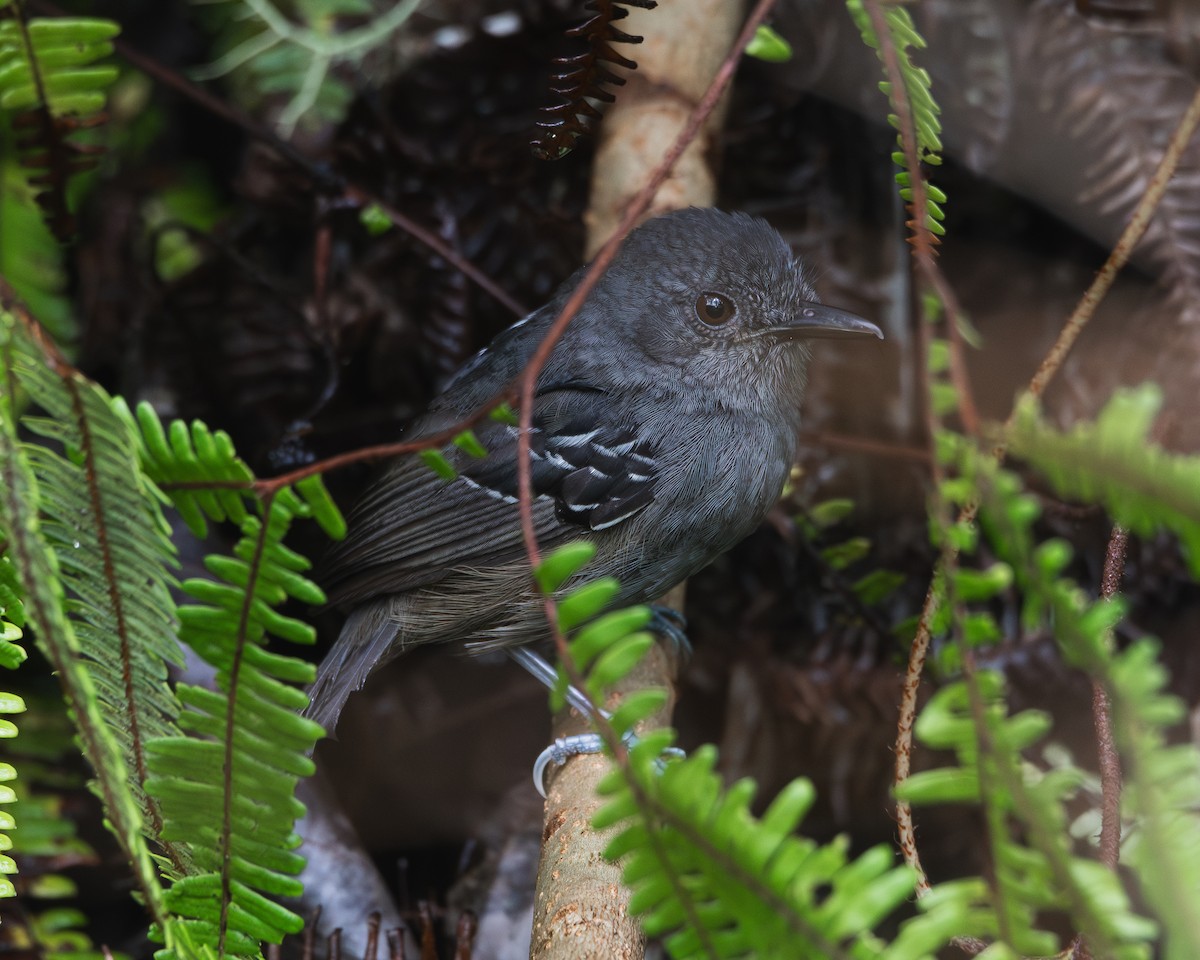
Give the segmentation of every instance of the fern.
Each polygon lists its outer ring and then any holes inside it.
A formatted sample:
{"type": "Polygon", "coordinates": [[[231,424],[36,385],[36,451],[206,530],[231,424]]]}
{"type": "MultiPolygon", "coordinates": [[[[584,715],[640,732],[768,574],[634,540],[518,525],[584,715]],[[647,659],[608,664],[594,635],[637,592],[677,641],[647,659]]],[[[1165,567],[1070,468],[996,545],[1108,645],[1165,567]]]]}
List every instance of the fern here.
{"type": "MultiPolygon", "coordinates": [[[[274,941],[302,926],[300,919],[268,898],[300,893],[293,821],[303,812],[293,796],[297,778],[312,770],[308,754],[321,728],[295,715],[308,699],[294,684],[312,680],[312,666],[262,649],[267,634],[311,643],[312,630],[273,609],[288,598],[321,603],[321,592],[302,575],[308,563],[281,544],[293,517],[314,516],[335,535],[345,527],[317,477],[259,500],[226,435],[173,423],[169,436],[146,406],[137,420],[63,362],[49,346],[34,356],[13,313],[4,313],[0,421],[0,469],[4,470],[0,530],[26,596],[25,613],[62,682],[109,821],[135,869],[140,891],[170,956],[192,956],[197,950],[257,957],[260,940],[274,941]],[[173,498],[193,527],[233,519],[244,531],[233,557],[207,558],[215,580],[188,580],[182,589],[203,602],[180,611],[180,636],[217,669],[218,692],[181,685],[177,700],[165,683],[166,663],[180,660],[168,567],[175,561],[155,482],[180,484],[173,498]],[[25,417],[25,426],[62,449],[19,443],[11,413],[17,381],[49,416],[25,417]],[[158,865],[174,883],[164,892],[141,832],[164,846],[158,865]]],[[[0,577],[0,600],[17,595],[0,577]]]]}
{"type": "Polygon", "coordinates": [[[25,19],[22,3],[6,4],[12,16],[0,22],[0,109],[9,113],[19,161],[30,174],[30,183],[47,215],[50,228],[61,241],[74,235],[74,219],[69,209],[67,190],[72,177],[96,166],[102,148],[78,142],[77,131],[102,123],[106,89],[117,77],[116,67],[103,62],[112,54],[111,38],[120,30],[112,21],[91,18],[25,19]]]}
{"type": "Polygon", "coordinates": [[[144,466],[149,476],[169,491],[182,516],[201,534],[208,521],[233,521],[243,532],[230,557],[209,556],[205,564],[214,579],[188,579],[181,588],[198,602],[180,607],[181,639],[216,670],[217,691],[181,684],[176,693],[186,707],[178,723],[190,736],[163,737],[148,744],[149,779],[145,789],[162,803],[165,839],[188,844],[193,859],[187,876],[177,878],[165,899],[190,939],[229,955],[256,956],[259,941],[277,942],[302,928],[302,919],[270,898],[299,896],[303,888],[296,876],[303,866],[293,822],[305,812],[294,796],[297,780],[314,772],[309,754],[323,730],[297,713],[309,703],[299,686],[311,683],[315,672],[311,663],[265,650],[269,636],[310,644],[315,636],[312,628],[276,610],[287,598],[314,605],[325,601],[319,589],[303,575],[309,562],[282,544],[294,518],[316,516],[330,533],[341,535],[345,527],[317,477],[283,489],[259,503],[250,485],[251,475],[225,434],[176,422],[165,432],[150,407],[143,403],[136,412],[144,466]]]}
{"type": "MultiPolygon", "coordinates": [[[[1165,930],[1165,957],[1174,960],[1200,955],[1200,922],[1190,904],[1191,894],[1200,887],[1200,752],[1191,744],[1169,745],[1166,732],[1187,715],[1182,703],[1166,692],[1166,674],[1157,657],[1157,644],[1141,639],[1118,653],[1111,649],[1111,632],[1124,611],[1120,601],[1091,600],[1063,573],[1071,550],[1059,540],[1036,544],[1031,527],[1038,514],[1037,502],[1022,491],[1020,480],[965,444],[960,452],[965,477],[981,498],[981,516],[994,534],[990,539],[1000,558],[1010,564],[1025,596],[1025,622],[1048,621],[1067,660],[1101,681],[1111,704],[1117,740],[1132,789],[1125,794],[1126,813],[1138,819],[1139,842],[1126,860],[1143,889],[1146,902],[1165,930]]],[[[1111,889],[1081,884],[1078,895],[1091,898],[1095,909],[1102,914],[1115,912],[1116,895],[1111,889]]],[[[1150,445],[1129,451],[1133,464],[1147,463],[1150,445]]],[[[1120,436],[1122,426],[1114,422],[1107,428],[1120,436]]],[[[1131,417],[1136,432],[1139,416],[1131,417]]]]}
{"type": "MultiPolygon", "coordinates": [[[[889,3],[883,5],[882,15],[888,29],[890,45],[894,48],[904,86],[903,92],[894,91],[890,80],[881,81],[880,89],[889,99],[895,112],[898,97],[903,96],[911,112],[916,138],[915,150],[918,162],[940,165],[942,148],[939,109],[932,96],[929,73],[912,63],[909,48],[925,48],[925,41],[916,30],[908,10],[903,6],[889,3]]],[[[876,0],[846,0],[847,8],[865,43],[877,52],[880,60],[884,60],[880,41],[864,3],[876,0]]],[[[926,208],[924,212],[924,225],[936,238],[944,235],[942,204],[947,200],[945,194],[930,183],[926,182],[926,208]]],[[[896,176],[902,198],[911,206],[913,200],[912,177],[921,175],[919,171],[908,169],[909,163],[901,141],[901,149],[892,154],[893,161],[902,169],[896,176]]],[[[889,124],[900,130],[900,120],[897,111],[888,116],[889,124]]]]}
{"type": "Polygon", "coordinates": [[[15,836],[22,868],[19,901],[15,909],[4,911],[3,922],[8,925],[7,944],[26,942],[43,954],[68,951],[75,960],[102,960],[104,955],[86,934],[87,918],[79,911],[63,905],[64,900],[80,896],[74,879],[58,871],[68,867],[95,867],[99,862],[93,850],[78,836],[75,822],[70,818],[71,794],[82,785],[75,775],[62,769],[63,758],[75,750],[71,724],[60,700],[32,700],[14,754],[20,765],[21,778],[9,782],[15,794],[14,805],[20,816],[15,836]]]}
{"type": "Polygon", "coordinates": [[[756,789],[751,781],[743,780],[726,789],[715,771],[716,750],[706,746],[686,760],[670,763],[660,775],[656,761],[666,739],[654,734],[631,750],[627,768],[612,772],[600,788],[610,800],[594,821],[598,828],[616,825],[621,829],[606,851],[610,857],[626,857],[624,879],[634,890],[630,911],[641,915],[648,935],[663,937],[672,956],[787,957],[930,957],[945,940],[941,918],[931,914],[908,922],[892,945],[886,945],[870,931],[912,895],[915,875],[906,867],[894,867],[891,851],[880,846],[851,861],[844,838],[823,846],[793,834],[815,797],[810,783],[799,779],[780,793],[760,819],[748,811],[756,789]]]}
{"type": "MultiPolygon", "coordinates": [[[[168,571],[177,561],[157,494],[137,469],[137,452],[126,424],[113,411],[108,396],[73,371],[53,371],[39,360],[18,353],[13,368],[21,385],[49,417],[26,416],[22,423],[34,433],[63,447],[63,455],[44,445],[29,445],[25,453],[41,487],[42,536],[58,557],[61,580],[70,597],[66,604],[85,667],[97,691],[99,710],[131,768],[130,788],[143,814],[148,837],[157,840],[160,830],[159,814],[142,789],[148,773],[145,746],[147,739],[174,734],[178,704],[167,685],[167,664],[183,665],[170,589],[174,582],[168,571]]],[[[180,868],[183,852],[168,847],[167,852],[180,868]]]]}
{"type": "Polygon", "coordinates": [[[764,24],[760,24],[745,51],[747,56],[767,62],[785,62],[791,59],[793,52],[790,44],[772,28],[764,24]]]}
{"type": "Polygon", "coordinates": [[[1193,576],[1200,576],[1200,457],[1169,453],[1148,438],[1162,401],[1161,391],[1151,384],[1118,391],[1092,423],[1083,422],[1062,433],[1043,422],[1037,402],[1029,397],[1018,406],[1011,431],[1010,449],[1040,470],[1060,495],[1089,502],[1102,503],[1118,523],[1135,533],[1149,534],[1164,527],[1177,535],[1184,546],[1193,576]]]}
{"type": "MultiPolygon", "coordinates": [[[[14,669],[26,658],[25,650],[15,642],[22,637],[21,628],[8,619],[7,604],[0,604],[0,663],[8,669],[14,669]]],[[[5,852],[12,848],[11,840],[5,831],[13,829],[16,825],[14,818],[6,812],[0,810],[0,898],[16,896],[16,888],[6,875],[17,872],[16,862],[5,852]]],[[[0,763],[0,804],[11,804],[17,797],[15,790],[6,783],[15,779],[17,774],[15,767],[8,763],[0,763]]],[[[23,712],[25,708],[24,700],[13,694],[0,692],[0,714],[9,715],[23,712]]],[[[14,738],[18,732],[16,724],[9,720],[0,718],[0,739],[14,738]]]]}
{"type": "Polygon", "coordinates": [[[255,90],[262,96],[283,95],[288,98],[275,123],[281,135],[288,137],[302,120],[336,124],[341,119],[354,91],[333,73],[341,66],[360,67],[367,56],[387,42],[418,8],[420,0],[401,0],[369,23],[343,33],[337,32],[338,18],[372,13],[372,6],[359,0],[294,4],[302,23],[290,21],[271,0],[223,0],[227,7],[222,13],[221,42],[227,49],[214,63],[194,73],[198,80],[213,79],[241,69],[247,73],[255,90]]]}
{"type": "MultiPolygon", "coordinates": [[[[37,387],[45,385],[38,376],[29,376],[33,364],[10,311],[0,312],[0,531],[24,592],[24,614],[39,644],[54,667],[75,720],[81,746],[96,775],[94,787],[103,800],[107,821],[128,859],[144,903],[156,920],[167,919],[161,889],[144,839],[146,802],[121,746],[120,718],[104,707],[104,697],[112,695],[93,676],[94,661],[85,652],[99,635],[99,625],[86,608],[98,582],[119,590],[135,582],[130,571],[107,570],[90,584],[73,556],[60,558],[54,549],[71,524],[66,515],[75,510],[75,522],[108,522],[112,517],[102,514],[105,503],[125,504],[120,493],[107,488],[115,470],[121,486],[129,485],[132,463],[120,464],[120,446],[110,455],[97,451],[82,434],[95,428],[95,436],[107,435],[112,426],[95,418],[102,401],[99,391],[68,368],[63,370],[55,405],[69,395],[78,404],[66,403],[72,413],[59,434],[66,443],[81,443],[68,453],[88,462],[89,478],[69,477],[67,488],[41,491],[28,448],[18,441],[14,417],[17,368],[37,387]],[[64,580],[77,575],[73,589],[81,590],[79,601],[67,602],[64,580]],[[43,501],[49,504],[45,528],[38,508],[43,501]]],[[[145,555],[117,537],[108,556],[128,556],[139,571],[150,574],[161,556],[145,555]]],[[[153,682],[140,682],[138,691],[149,692],[153,682]]],[[[96,540],[81,532],[91,550],[96,540]]]]}
{"type": "Polygon", "coordinates": [[[650,10],[657,6],[657,0],[587,0],[584,7],[592,13],[586,21],[565,33],[570,38],[581,38],[587,42],[587,50],[574,56],[556,58],[557,73],[552,77],[550,90],[560,100],[557,104],[543,108],[531,146],[534,155],[541,160],[561,159],[571,152],[578,138],[586,134],[602,114],[596,104],[611,104],[617,99],[609,87],[623,86],[627,79],[613,72],[609,64],[633,71],[637,63],[617,52],[613,43],[639,44],[643,37],[628,34],[614,25],[628,16],[627,6],[650,10]]]}
{"type": "Polygon", "coordinates": [[[985,813],[993,874],[987,899],[995,919],[988,924],[987,936],[997,938],[1019,955],[1050,955],[1059,950],[1055,934],[1038,928],[1038,914],[1055,909],[1067,911],[1096,954],[1126,960],[1151,956],[1147,942],[1157,931],[1156,925],[1135,914],[1117,876],[1099,863],[1073,856],[1064,808],[1077,786],[1076,771],[1068,768],[1045,774],[1023,764],[1021,752],[1043,737],[1049,728],[1049,718],[1034,710],[1007,717],[1000,674],[985,671],[941,688],[922,711],[915,732],[931,748],[956,750],[959,764],[914,774],[902,787],[901,796],[912,804],[962,802],[981,805],[985,813]],[[1029,843],[1022,843],[1021,831],[1027,832],[1029,843]]]}
{"type": "Polygon", "coordinates": [[[16,162],[3,123],[0,123],[0,154],[7,157],[0,161],[0,273],[12,286],[34,314],[61,345],[73,341],[77,328],[65,293],[67,281],[63,265],[61,248],[45,223],[36,201],[36,196],[16,162]]]}
{"type": "MultiPolygon", "coordinates": [[[[639,605],[600,615],[619,593],[620,585],[615,578],[605,577],[579,585],[578,581],[583,568],[595,557],[595,544],[579,541],[564,545],[542,561],[533,574],[539,588],[546,596],[553,596],[569,585],[575,587],[557,603],[557,618],[560,631],[565,634],[580,628],[572,638],[569,646],[572,665],[577,672],[585,677],[584,690],[593,702],[603,702],[605,690],[630,672],[654,643],[654,636],[641,630],[651,619],[649,607],[639,605]]],[[[569,679],[566,670],[560,666],[558,682],[552,692],[551,705],[555,712],[563,707],[569,679]]],[[[633,728],[631,723],[621,734],[633,728]]]]}

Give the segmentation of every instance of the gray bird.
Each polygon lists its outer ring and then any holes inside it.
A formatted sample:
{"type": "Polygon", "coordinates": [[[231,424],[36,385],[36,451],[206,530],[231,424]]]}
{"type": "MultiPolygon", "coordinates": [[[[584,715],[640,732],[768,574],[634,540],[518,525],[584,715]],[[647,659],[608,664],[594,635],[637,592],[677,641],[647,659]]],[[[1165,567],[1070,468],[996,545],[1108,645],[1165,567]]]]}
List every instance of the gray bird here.
{"type": "MultiPolygon", "coordinates": [[[[875,324],[819,304],[805,272],[779,234],[762,220],[712,209],[687,209],[648,222],[633,232],[556,346],[537,383],[531,440],[535,527],[544,551],[582,537],[598,548],[586,577],[613,576],[621,582],[620,605],[652,601],[753,532],[778,497],[794,459],[810,337],[881,334],[875,324]]],[[[309,714],[331,732],[350,693],[360,688],[374,669],[414,644],[456,640],[476,651],[525,644],[547,637],[543,606],[531,583],[517,517],[516,427],[488,420],[476,432],[489,454],[477,459],[450,445],[442,451],[459,472],[447,483],[414,456],[398,460],[370,487],[349,517],[349,534],[326,558],[321,579],[333,604],[352,609],[339,639],[319,669],[309,714]]],[[[564,283],[550,303],[510,327],[465,365],[411,428],[412,439],[452,426],[517,377],[581,276],[582,269],[564,283]]]]}

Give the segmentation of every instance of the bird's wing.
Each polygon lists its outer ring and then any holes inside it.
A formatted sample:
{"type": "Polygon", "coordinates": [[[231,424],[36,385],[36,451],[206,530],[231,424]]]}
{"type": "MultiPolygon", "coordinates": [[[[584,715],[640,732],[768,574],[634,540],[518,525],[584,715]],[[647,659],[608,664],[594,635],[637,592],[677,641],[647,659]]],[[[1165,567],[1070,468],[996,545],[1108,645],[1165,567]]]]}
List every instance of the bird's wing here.
{"type": "MultiPolygon", "coordinates": [[[[329,552],[317,576],[334,604],[345,605],[434,583],[463,568],[488,568],[518,561],[524,556],[517,506],[517,426],[489,421],[475,432],[488,451],[487,457],[473,458],[453,447],[443,451],[460,472],[447,483],[413,456],[397,463],[369,490],[351,513],[349,536],[329,552]]],[[[531,455],[535,527],[540,543],[549,548],[590,531],[601,532],[617,526],[652,503],[657,469],[652,445],[639,434],[638,424],[614,418],[611,399],[602,391],[573,384],[543,387],[535,402],[531,455]]]]}

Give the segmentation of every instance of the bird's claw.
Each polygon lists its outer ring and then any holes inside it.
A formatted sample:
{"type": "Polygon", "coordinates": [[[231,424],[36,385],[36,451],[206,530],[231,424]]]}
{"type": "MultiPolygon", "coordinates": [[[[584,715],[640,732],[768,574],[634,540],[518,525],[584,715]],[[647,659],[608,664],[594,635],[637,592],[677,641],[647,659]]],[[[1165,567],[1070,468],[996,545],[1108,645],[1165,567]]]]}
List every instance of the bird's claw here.
{"type": "MultiPolygon", "coordinates": [[[[533,778],[536,789],[544,799],[547,795],[545,780],[545,773],[550,765],[563,766],[571,756],[601,753],[605,743],[597,733],[587,733],[558,738],[541,753],[535,762],[533,770],[533,778]]],[[[682,749],[675,747],[667,747],[656,761],[656,767],[660,774],[668,758],[681,758],[687,755],[682,749]]],[[[622,739],[627,748],[633,748],[638,742],[637,736],[631,732],[622,739]]]]}
{"type": "Polygon", "coordinates": [[[686,634],[687,620],[682,612],[671,607],[661,604],[650,605],[651,618],[646,627],[669,644],[677,656],[682,660],[688,660],[692,653],[692,646],[686,634]]]}

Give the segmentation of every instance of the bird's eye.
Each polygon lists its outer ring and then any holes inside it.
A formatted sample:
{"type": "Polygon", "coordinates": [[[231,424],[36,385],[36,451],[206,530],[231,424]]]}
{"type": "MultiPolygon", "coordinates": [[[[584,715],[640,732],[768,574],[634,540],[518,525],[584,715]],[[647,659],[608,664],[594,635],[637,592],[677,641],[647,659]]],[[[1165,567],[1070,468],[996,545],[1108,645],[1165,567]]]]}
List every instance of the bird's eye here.
{"type": "Polygon", "coordinates": [[[698,296],[695,306],[696,316],[706,324],[712,326],[720,326],[728,322],[736,314],[736,307],[732,300],[723,295],[706,291],[698,296]]]}

